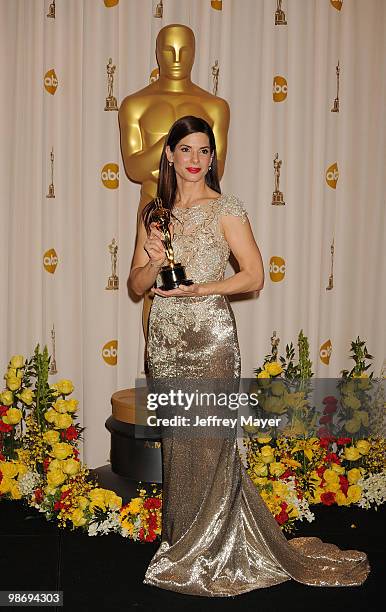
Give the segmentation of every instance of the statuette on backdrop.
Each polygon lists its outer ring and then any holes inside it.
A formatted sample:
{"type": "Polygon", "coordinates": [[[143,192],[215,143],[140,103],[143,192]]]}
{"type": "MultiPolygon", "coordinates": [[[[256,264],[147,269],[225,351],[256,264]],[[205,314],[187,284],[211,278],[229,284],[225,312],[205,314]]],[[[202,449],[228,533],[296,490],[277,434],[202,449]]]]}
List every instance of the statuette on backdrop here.
{"type": "Polygon", "coordinates": [[[51,18],[55,19],[55,0],[52,0],[52,1],[49,5],[48,9],[47,18],[51,18]]]}
{"type": "Polygon", "coordinates": [[[55,334],[54,323],[51,330],[52,350],[50,364],[49,375],[53,375],[57,374],[58,370],[57,369],[55,351],[56,351],[55,346],[55,334]]]}
{"type": "Polygon", "coordinates": [[[51,183],[49,184],[48,191],[46,198],[55,198],[54,179],[54,158],[53,147],[50,154],[51,168],[51,183]]]}
{"type": "Polygon", "coordinates": [[[331,272],[329,276],[329,282],[327,288],[326,286],[326,290],[332,290],[333,288],[333,273],[334,253],[334,238],[333,240],[330,248],[331,254],[331,272]]]}
{"type": "Polygon", "coordinates": [[[273,163],[274,164],[275,180],[275,189],[273,193],[272,205],[285,205],[283,197],[283,193],[279,190],[280,176],[280,171],[282,160],[278,160],[278,153],[276,153],[273,163]]]}
{"type": "Polygon", "coordinates": [[[336,67],[337,83],[337,93],[336,97],[334,101],[333,107],[331,110],[331,112],[339,112],[339,78],[340,72],[339,59],[336,67]]]}
{"type": "Polygon", "coordinates": [[[109,250],[111,257],[112,272],[108,279],[108,283],[105,289],[108,290],[119,290],[119,279],[116,273],[117,265],[117,257],[118,247],[114,237],[112,243],[108,245],[109,250]]]}
{"type": "Polygon", "coordinates": [[[152,15],[156,18],[158,18],[162,19],[163,17],[163,0],[160,0],[157,4],[155,8],[154,15],[152,15]]]}
{"type": "Polygon", "coordinates": [[[215,96],[217,95],[218,88],[219,70],[218,60],[216,58],[214,65],[210,68],[212,68],[213,86],[213,90],[212,91],[215,96]]]}
{"type": "Polygon", "coordinates": [[[287,25],[286,17],[284,12],[281,7],[282,3],[282,0],[276,0],[277,2],[277,8],[275,14],[275,25],[287,25]]]}
{"type": "Polygon", "coordinates": [[[171,241],[172,241],[169,227],[170,223],[170,210],[163,207],[161,198],[157,197],[154,201],[155,205],[150,215],[150,223],[155,221],[157,229],[164,235],[162,241],[164,245],[166,257],[169,263],[160,269],[160,273],[163,284],[160,288],[165,291],[177,288],[180,284],[187,285],[193,284],[192,280],[186,278],[186,273],[184,267],[181,263],[176,263],[174,257],[174,253],[171,241]]]}
{"type": "Polygon", "coordinates": [[[106,99],[106,104],[104,110],[107,111],[118,111],[117,101],[113,94],[113,90],[114,74],[117,66],[112,64],[112,58],[110,57],[108,63],[106,67],[107,72],[108,92],[106,99]]]}
{"type": "Polygon", "coordinates": [[[270,339],[271,341],[271,345],[272,349],[271,351],[272,359],[273,361],[277,361],[278,350],[278,346],[280,342],[280,338],[276,337],[276,330],[274,330],[272,335],[270,339]]]}

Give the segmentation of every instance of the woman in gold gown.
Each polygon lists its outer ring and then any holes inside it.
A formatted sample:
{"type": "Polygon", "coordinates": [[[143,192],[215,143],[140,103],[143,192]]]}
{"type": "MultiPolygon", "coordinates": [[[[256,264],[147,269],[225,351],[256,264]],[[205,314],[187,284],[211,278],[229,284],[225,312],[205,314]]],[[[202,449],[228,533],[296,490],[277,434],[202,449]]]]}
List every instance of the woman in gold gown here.
{"type": "MultiPolygon", "coordinates": [[[[239,455],[235,430],[224,428],[214,436],[203,428],[200,435],[193,435],[192,427],[164,427],[162,442],[163,474],[163,510],[161,543],[146,572],[144,583],[186,594],[208,596],[234,596],[259,588],[272,586],[291,579],[313,586],[353,586],[362,584],[370,571],[365,553],[349,550],[343,551],[316,538],[295,538],[288,541],[250,479],[239,455]]],[[[175,259],[186,267],[187,278],[194,279],[194,284],[167,291],[156,289],[149,319],[147,350],[149,377],[151,381],[219,379],[237,382],[240,376],[240,353],[234,316],[227,296],[233,293],[260,291],[264,282],[263,263],[251,229],[243,202],[232,194],[221,194],[218,180],[215,139],[210,126],[200,118],[188,116],[175,121],[167,136],[161,158],[158,191],[164,206],[171,209],[173,222],[170,228],[175,259]],[[241,271],[224,280],[224,272],[231,250],[239,263],[241,271]]],[[[139,296],[160,280],[159,271],[166,262],[162,235],[150,221],[154,203],[144,209],[130,275],[131,286],[139,296]]],[[[171,410],[165,406],[160,414],[165,417],[171,410]]]]}

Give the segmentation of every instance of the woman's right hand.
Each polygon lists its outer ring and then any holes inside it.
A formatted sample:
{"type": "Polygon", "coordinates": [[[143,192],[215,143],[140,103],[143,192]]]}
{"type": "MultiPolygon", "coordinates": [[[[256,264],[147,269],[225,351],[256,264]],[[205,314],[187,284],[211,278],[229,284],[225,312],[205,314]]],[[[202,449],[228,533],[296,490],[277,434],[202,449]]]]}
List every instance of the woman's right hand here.
{"type": "MultiPolygon", "coordinates": [[[[163,238],[163,233],[157,228],[157,224],[153,221],[150,225],[150,231],[147,238],[144,243],[144,248],[148,255],[151,263],[156,266],[162,267],[167,259],[166,257],[165,248],[162,240],[163,238]]],[[[169,227],[169,231],[173,237],[172,224],[170,222],[169,227]]]]}

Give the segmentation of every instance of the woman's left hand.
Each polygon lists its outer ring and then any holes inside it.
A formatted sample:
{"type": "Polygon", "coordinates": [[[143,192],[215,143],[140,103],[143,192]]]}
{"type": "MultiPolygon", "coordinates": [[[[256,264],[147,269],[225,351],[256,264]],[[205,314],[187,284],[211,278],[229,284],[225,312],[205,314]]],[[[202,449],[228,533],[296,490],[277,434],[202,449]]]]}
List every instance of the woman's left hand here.
{"type": "Polygon", "coordinates": [[[162,290],[159,288],[152,288],[151,293],[159,295],[163,297],[170,297],[174,296],[179,297],[193,297],[202,295],[201,291],[202,285],[195,283],[191,285],[184,285],[180,284],[178,288],[166,291],[162,290]]]}

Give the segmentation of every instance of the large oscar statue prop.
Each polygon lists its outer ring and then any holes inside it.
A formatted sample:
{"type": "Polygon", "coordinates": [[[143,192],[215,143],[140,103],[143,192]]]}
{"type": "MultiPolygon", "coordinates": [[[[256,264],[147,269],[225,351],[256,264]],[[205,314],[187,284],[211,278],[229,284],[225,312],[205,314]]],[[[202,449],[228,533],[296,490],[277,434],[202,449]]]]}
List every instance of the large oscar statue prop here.
{"type": "MultiPolygon", "coordinates": [[[[212,127],[216,139],[219,179],[223,174],[226,155],[229,120],[229,106],[225,100],[214,95],[194,84],[190,77],[195,55],[195,39],[193,31],[189,27],[179,24],[170,24],[161,29],[156,39],[156,54],[159,67],[159,79],[142,89],[126,97],[122,102],[119,109],[119,119],[122,156],[126,173],[129,179],[141,184],[141,196],[137,216],[137,221],[143,208],[148,202],[156,197],[159,164],[166,134],[176,119],[186,115],[194,115],[204,118],[212,127]]],[[[142,322],[145,340],[147,336],[148,318],[152,300],[148,291],[144,297],[142,322]]]]}

